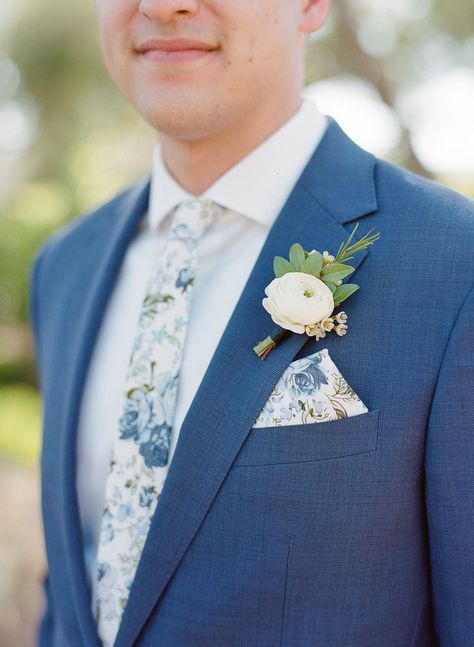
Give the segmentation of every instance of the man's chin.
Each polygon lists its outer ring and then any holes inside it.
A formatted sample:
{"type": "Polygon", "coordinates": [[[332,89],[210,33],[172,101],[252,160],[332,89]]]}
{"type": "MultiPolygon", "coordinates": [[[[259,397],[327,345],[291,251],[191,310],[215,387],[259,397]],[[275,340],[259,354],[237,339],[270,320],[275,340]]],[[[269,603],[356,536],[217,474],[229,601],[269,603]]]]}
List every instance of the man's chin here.
{"type": "Polygon", "coordinates": [[[149,106],[138,111],[150,126],[161,134],[170,138],[183,141],[186,140],[191,141],[210,137],[224,127],[221,116],[213,110],[208,107],[194,107],[188,103],[183,110],[182,103],[176,105],[170,106],[166,109],[162,107],[158,109],[149,106]]]}

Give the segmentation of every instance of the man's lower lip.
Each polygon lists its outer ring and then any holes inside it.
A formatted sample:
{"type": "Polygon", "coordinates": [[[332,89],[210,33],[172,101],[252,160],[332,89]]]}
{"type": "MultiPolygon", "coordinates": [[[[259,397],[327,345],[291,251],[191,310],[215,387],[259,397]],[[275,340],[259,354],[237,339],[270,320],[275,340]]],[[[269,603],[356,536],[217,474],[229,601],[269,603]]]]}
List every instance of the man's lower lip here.
{"type": "Polygon", "coordinates": [[[211,54],[216,50],[189,49],[187,50],[177,50],[173,51],[155,50],[147,50],[141,54],[142,57],[150,61],[157,62],[174,63],[202,58],[211,54]]]}

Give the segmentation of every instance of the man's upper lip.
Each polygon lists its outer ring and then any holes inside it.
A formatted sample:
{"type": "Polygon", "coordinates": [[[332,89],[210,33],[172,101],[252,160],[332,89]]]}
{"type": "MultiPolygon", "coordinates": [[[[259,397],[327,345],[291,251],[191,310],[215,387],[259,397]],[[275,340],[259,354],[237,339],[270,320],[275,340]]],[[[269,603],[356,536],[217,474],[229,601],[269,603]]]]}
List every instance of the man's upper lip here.
{"type": "Polygon", "coordinates": [[[140,54],[150,50],[173,51],[180,51],[193,49],[206,50],[210,51],[216,49],[216,46],[205,42],[191,39],[150,39],[145,41],[144,41],[137,46],[137,50],[140,54]]]}

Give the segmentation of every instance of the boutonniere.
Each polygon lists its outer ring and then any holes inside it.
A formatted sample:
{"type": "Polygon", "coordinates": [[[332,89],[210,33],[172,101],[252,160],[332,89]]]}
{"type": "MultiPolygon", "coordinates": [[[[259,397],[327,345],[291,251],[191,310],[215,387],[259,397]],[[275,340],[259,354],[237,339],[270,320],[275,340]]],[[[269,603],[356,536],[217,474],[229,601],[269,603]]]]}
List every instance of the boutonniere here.
{"type": "Polygon", "coordinates": [[[325,337],[326,333],[333,331],[341,337],[347,332],[347,314],[343,311],[333,315],[334,309],[355,292],[360,286],[350,283],[343,283],[343,279],[353,272],[355,268],[345,263],[357,253],[374,243],[379,237],[381,233],[371,234],[371,230],[355,243],[350,244],[358,226],[357,222],[346,242],[341,244],[335,257],[326,251],[322,253],[316,250],[306,252],[300,243],[292,244],[289,251],[289,260],[275,255],[273,265],[275,277],[265,289],[266,298],[261,303],[277,326],[270,335],[256,345],[253,350],[261,359],[265,359],[269,352],[281,341],[292,333],[306,334],[317,339],[325,337]]]}

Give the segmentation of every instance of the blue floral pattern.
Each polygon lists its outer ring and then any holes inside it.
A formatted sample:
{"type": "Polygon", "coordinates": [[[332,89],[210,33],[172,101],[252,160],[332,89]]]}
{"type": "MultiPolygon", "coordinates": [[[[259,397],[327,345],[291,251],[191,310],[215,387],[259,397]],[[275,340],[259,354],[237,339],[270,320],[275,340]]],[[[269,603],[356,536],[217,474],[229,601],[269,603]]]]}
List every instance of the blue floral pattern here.
{"type": "Polygon", "coordinates": [[[217,210],[222,208],[212,202],[195,199],[183,202],[174,214],[173,223],[164,249],[149,280],[139,319],[137,331],[133,344],[124,393],[123,408],[118,423],[118,433],[114,441],[106,488],[106,494],[97,557],[96,579],[94,583],[97,602],[96,615],[99,634],[105,647],[113,645],[155,509],[158,503],[164,476],[155,470],[168,464],[172,428],[179,380],[179,372],[187,328],[190,300],[196,276],[197,257],[196,250],[197,241],[212,221],[217,210]]]}
{"type": "Polygon", "coordinates": [[[323,349],[304,358],[291,362],[277,383],[259,415],[255,421],[253,427],[276,427],[284,425],[309,424],[342,418],[360,414],[369,411],[359,397],[342,376],[330,357],[327,349],[323,349]]]}
{"type": "Polygon", "coordinates": [[[193,285],[195,277],[193,272],[190,267],[186,267],[181,270],[176,281],[175,287],[182,288],[183,292],[187,290],[190,285],[193,285]]]}

